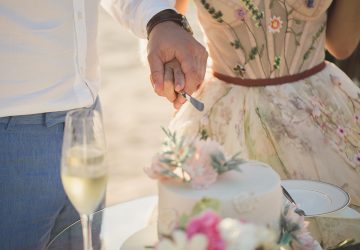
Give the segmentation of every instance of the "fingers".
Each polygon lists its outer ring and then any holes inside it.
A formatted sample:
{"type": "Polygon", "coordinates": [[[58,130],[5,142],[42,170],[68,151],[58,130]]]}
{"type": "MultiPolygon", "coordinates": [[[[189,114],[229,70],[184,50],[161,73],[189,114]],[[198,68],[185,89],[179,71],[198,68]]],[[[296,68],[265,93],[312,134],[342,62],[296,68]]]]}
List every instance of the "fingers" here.
{"type": "Polygon", "coordinates": [[[151,52],[148,56],[148,58],[150,69],[151,75],[150,73],[150,78],[153,85],[153,87],[155,91],[158,95],[163,96],[164,86],[164,78],[163,80],[164,74],[164,66],[162,61],[156,54],[152,53],[151,52]]]}
{"type": "MultiPolygon", "coordinates": [[[[170,21],[168,22],[163,22],[155,26],[151,33],[150,32],[148,47],[148,58],[150,65],[151,75],[155,90],[157,94],[164,96],[166,91],[166,97],[170,100],[172,100],[174,96],[170,92],[170,83],[166,82],[166,90],[164,88],[163,78],[165,73],[164,70],[164,64],[174,59],[178,60],[181,66],[181,71],[185,74],[181,76],[176,67],[173,67],[173,81],[175,81],[175,87],[176,91],[185,90],[188,94],[192,94],[197,89],[204,79],[206,67],[206,63],[208,55],[204,47],[193,38],[190,34],[185,31],[178,25],[170,21]]],[[[185,101],[181,95],[179,95],[173,102],[176,107],[185,101]]]]}
{"type": "Polygon", "coordinates": [[[174,102],[177,97],[177,94],[175,93],[174,84],[174,74],[173,70],[170,66],[170,65],[165,64],[164,71],[164,85],[163,94],[170,102],[174,102]]]}
{"type": "Polygon", "coordinates": [[[173,67],[174,77],[175,89],[178,93],[179,92],[184,89],[185,85],[185,77],[183,72],[182,71],[180,63],[176,60],[174,60],[175,62],[173,67]]]}
{"type": "Polygon", "coordinates": [[[206,69],[207,53],[204,49],[198,48],[200,49],[196,49],[197,53],[184,53],[180,56],[179,60],[181,64],[182,71],[184,72],[185,76],[186,85],[185,86],[185,91],[190,94],[197,90],[199,86],[202,82],[204,78],[206,69]]]}
{"type": "Polygon", "coordinates": [[[179,109],[186,101],[186,99],[180,94],[178,94],[176,99],[174,100],[173,105],[175,109],[179,109]]]}
{"type": "Polygon", "coordinates": [[[171,100],[168,97],[169,101],[173,102],[173,106],[177,109],[179,109],[180,108],[182,104],[186,102],[186,99],[180,94],[179,93],[184,90],[185,84],[185,77],[183,72],[182,71],[181,66],[178,60],[174,59],[169,62],[165,64],[165,74],[167,74],[167,71],[171,71],[173,77],[172,80],[171,84],[172,88],[171,90],[173,95],[172,98],[175,97],[175,98],[171,100]],[[175,90],[174,88],[175,85],[175,90]]]}

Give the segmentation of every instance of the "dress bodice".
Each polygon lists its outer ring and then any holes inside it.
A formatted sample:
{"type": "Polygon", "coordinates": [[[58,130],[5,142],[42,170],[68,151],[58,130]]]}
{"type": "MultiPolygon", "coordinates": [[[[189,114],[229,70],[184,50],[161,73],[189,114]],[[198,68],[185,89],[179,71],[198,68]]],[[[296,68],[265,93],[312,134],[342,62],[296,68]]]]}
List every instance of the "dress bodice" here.
{"type": "Polygon", "coordinates": [[[212,0],[195,0],[197,6],[199,19],[206,36],[213,70],[226,75],[245,78],[271,78],[298,73],[310,68],[324,61],[325,32],[327,16],[326,11],[333,0],[212,0]]]}

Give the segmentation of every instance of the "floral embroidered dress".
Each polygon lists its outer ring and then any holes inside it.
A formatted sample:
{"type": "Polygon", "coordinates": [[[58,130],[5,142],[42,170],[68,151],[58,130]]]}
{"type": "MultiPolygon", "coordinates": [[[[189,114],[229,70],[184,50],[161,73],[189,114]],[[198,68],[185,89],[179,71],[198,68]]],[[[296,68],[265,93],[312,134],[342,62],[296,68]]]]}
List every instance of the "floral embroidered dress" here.
{"type": "MultiPolygon", "coordinates": [[[[205,33],[211,58],[211,68],[207,79],[195,95],[205,103],[205,110],[201,113],[187,103],[180,109],[170,124],[170,128],[186,136],[208,136],[224,145],[229,155],[240,151],[243,158],[266,162],[274,168],[283,179],[304,179],[325,181],[340,186],[350,194],[352,203],[359,212],[360,200],[360,89],[340,69],[328,62],[324,69],[309,77],[290,83],[257,87],[246,87],[227,83],[213,76],[213,71],[228,76],[247,79],[274,78],[296,74],[310,69],[324,61],[324,52],[327,11],[332,0],[195,0],[198,11],[198,17],[205,33]]],[[[350,221],[358,230],[355,235],[360,235],[360,220],[350,221]]],[[[329,234],[329,242],[337,241],[336,234],[329,234]]]]}

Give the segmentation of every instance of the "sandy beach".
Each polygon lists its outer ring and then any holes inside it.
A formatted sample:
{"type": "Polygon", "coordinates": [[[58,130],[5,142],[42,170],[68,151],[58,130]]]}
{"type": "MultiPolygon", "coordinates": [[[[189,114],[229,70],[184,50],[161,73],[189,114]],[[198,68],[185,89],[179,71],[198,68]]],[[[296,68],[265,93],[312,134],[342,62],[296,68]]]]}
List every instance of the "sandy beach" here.
{"type": "MultiPolygon", "coordinates": [[[[174,112],[172,106],[168,101],[154,93],[149,79],[149,71],[146,64],[142,63],[139,41],[133,34],[123,28],[104,11],[100,9],[99,32],[98,41],[102,75],[102,89],[100,93],[104,114],[104,120],[108,146],[108,155],[109,177],[107,195],[107,205],[113,204],[156,193],[156,182],[145,175],[143,168],[149,165],[153,156],[160,148],[163,134],[160,126],[167,126],[174,112]]],[[[196,23],[194,11],[192,7],[189,12],[189,20],[195,30],[196,36],[200,38],[200,30],[196,23]]],[[[146,56],[146,49],[142,54],[146,56]]]]}

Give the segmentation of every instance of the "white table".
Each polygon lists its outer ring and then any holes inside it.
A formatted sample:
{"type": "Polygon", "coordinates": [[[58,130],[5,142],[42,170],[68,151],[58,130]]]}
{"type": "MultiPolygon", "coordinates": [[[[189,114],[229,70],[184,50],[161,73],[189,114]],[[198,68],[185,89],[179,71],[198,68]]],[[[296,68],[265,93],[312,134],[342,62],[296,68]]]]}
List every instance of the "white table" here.
{"type": "MultiPolygon", "coordinates": [[[[153,213],[158,201],[158,196],[149,196],[146,197],[126,202],[111,206],[97,212],[93,216],[93,237],[94,249],[119,250],[123,244],[131,235],[147,226],[153,213]]],[[[81,250],[82,248],[81,222],[77,222],[67,228],[55,238],[53,240],[48,247],[49,250],[62,249],[70,250],[72,249],[81,250]]]]}

